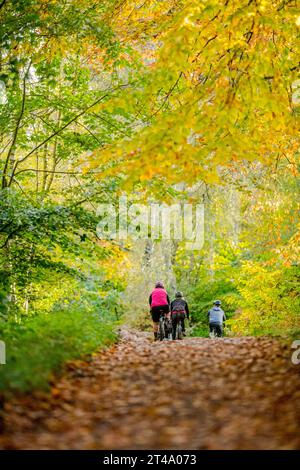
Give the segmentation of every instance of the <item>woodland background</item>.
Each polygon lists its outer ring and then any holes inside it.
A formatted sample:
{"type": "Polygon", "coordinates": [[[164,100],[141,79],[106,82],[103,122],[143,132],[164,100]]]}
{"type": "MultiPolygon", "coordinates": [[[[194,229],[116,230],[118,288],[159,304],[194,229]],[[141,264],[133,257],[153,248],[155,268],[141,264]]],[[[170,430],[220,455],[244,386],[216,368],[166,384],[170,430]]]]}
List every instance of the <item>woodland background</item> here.
{"type": "Polygon", "coordinates": [[[299,52],[300,11],[298,2],[285,0],[208,1],[56,0],[1,0],[0,5],[0,245],[0,338],[7,343],[7,365],[0,368],[0,391],[13,391],[47,387],[50,378],[67,360],[88,354],[116,340],[116,326],[123,322],[142,328],[150,328],[147,302],[150,289],[157,278],[164,280],[171,296],[180,288],[192,307],[192,335],[207,336],[207,310],[215,298],[220,298],[228,315],[227,335],[274,335],[300,337],[299,268],[299,192],[299,52]],[[189,251],[178,241],[101,240],[96,237],[97,208],[100,203],[115,203],[126,193],[129,202],[197,202],[205,204],[205,243],[201,250],[189,251]]]}

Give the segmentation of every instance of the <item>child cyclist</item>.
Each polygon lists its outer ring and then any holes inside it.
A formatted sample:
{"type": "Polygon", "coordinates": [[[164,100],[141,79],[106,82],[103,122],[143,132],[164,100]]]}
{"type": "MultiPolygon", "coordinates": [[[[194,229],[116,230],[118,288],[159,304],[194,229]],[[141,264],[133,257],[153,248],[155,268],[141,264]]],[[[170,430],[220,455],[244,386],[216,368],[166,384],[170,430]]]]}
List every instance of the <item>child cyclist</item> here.
{"type": "Polygon", "coordinates": [[[213,307],[209,310],[208,314],[209,324],[210,336],[213,337],[217,336],[218,337],[222,337],[223,333],[223,325],[226,320],[226,317],[224,312],[221,307],[221,301],[219,300],[215,300],[213,304],[213,307]]]}

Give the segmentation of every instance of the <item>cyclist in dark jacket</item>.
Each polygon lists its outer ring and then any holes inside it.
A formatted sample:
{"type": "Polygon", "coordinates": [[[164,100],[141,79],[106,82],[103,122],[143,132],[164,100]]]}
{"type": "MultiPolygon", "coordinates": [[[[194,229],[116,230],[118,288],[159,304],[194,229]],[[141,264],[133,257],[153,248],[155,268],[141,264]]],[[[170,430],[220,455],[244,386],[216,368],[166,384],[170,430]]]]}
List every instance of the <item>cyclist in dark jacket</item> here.
{"type": "Polygon", "coordinates": [[[175,299],[171,302],[171,309],[172,331],[172,336],[174,341],[176,338],[176,330],[177,324],[179,321],[181,322],[183,334],[185,335],[185,325],[184,321],[185,317],[189,319],[189,308],[187,303],[183,296],[182,292],[178,291],[175,295],[175,299]]]}
{"type": "Polygon", "coordinates": [[[215,331],[218,337],[221,337],[223,333],[223,324],[226,320],[226,317],[224,312],[221,308],[221,302],[220,300],[216,300],[215,302],[214,300],[214,307],[209,310],[208,314],[209,322],[209,327],[211,335],[214,331],[215,331]]]}

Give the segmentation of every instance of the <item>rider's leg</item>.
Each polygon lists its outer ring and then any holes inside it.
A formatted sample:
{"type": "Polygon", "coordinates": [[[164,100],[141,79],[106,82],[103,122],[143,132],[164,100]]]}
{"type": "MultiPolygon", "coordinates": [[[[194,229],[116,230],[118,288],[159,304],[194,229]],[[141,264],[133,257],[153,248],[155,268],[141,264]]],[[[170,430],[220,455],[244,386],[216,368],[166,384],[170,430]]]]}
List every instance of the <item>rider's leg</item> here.
{"type": "Polygon", "coordinates": [[[185,335],[185,325],[184,316],[181,320],[182,328],[183,335],[185,335]]]}
{"type": "Polygon", "coordinates": [[[158,333],[159,323],[157,322],[153,322],[153,328],[154,336],[154,340],[156,341],[158,337],[158,333]]]}
{"type": "Polygon", "coordinates": [[[216,333],[218,337],[222,337],[222,327],[221,325],[217,325],[216,329],[216,333]]]}
{"type": "Polygon", "coordinates": [[[175,340],[176,338],[176,333],[177,321],[176,314],[173,314],[172,317],[172,339],[175,340]]]}
{"type": "Polygon", "coordinates": [[[165,338],[169,338],[169,336],[172,331],[172,327],[171,320],[166,317],[165,322],[165,338]]]}
{"type": "Polygon", "coordinates": [[[171,315],[168,304],[167,306],[166,304],[164,307],[163,305],[163,309],[165,317],[165,337],[168,338],[169,334],[170,334],[172,329],[171,320],[171,315]]]}
{"type": "Polygon", "coordinates": [[[172,329],[171,314],[172,313],[168,312],[165,315],[166,333],[166,337],[167,339],[172,332],[172,329]]]}
{"type": "Polygon", "coordinates": [[[222,336],[222,326],[220,324],[216,323],[210,323],[209,327],[210,329],[210,336],[213,337],[215,336],[220,337],[222,336]]]}
{"type": "Polygon", "coordinates": [[[158,336],[159,321],[159,317],[160,315],[159,311],[156,307],[152,307],[151,310],[152,319],[153,323],[153,326],[154,340],[157,340],[158,336]]]}
{"type": "Polygon", "coordinates": [[[165,318],[169,321],[171,318],[171,313],[168,305],[164,305],[166,306],[163,306],[163,310],[165,314],[165,318]]]}

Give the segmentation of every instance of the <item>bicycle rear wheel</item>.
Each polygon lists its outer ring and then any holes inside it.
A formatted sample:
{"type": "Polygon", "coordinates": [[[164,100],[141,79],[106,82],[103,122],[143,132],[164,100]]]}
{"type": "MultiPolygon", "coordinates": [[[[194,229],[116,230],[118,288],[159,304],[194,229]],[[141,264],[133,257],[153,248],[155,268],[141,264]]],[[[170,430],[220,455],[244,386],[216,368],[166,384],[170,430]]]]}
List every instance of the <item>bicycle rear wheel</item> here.
{"type": "Polygon", "coordinates": [[[166,319],[164,324],[165,332],[165,337],[167,340],[171,340],[172,338],[172,324],[170,320],[166,319]]]}
{"type": "Polygon", "coordinates": [[[218,337],[216,327],[213,327],[211,331],[210,330],[210,335],[209,335],[211,339],[217,338],[218,337]]]}
{"type": "Polygon", "coordinates": [[[183,339],[183,335],[182,326],[180,321],[178,321],[177,326],[177,338],[178,340],[182,340],[183,339]]]}
{"type": "Polygon", "coordinates": [[[164,320],[163,316],[160,317],[159,326],[159,340],[162,341],[164,340],[165,336],[165,329],[164,320]]]}

